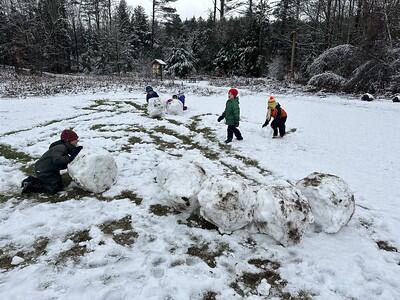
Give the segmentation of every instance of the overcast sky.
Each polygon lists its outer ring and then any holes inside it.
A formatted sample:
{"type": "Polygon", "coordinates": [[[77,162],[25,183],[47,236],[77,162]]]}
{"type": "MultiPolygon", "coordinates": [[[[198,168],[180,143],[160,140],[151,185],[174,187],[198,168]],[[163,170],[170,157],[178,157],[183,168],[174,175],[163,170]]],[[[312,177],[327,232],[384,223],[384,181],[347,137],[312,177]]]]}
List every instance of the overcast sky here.
{"type": "MultiPolygon", "coordinates": [[[[198,17],[202,16],[202,17],[206,18],[209,14],[208,10],[212,8],[213,4],[213,0],[178,0],[171,6],[175,7],[182,20],[189,19],[193,17],[193,16],[198,17]]],[[[128,5],[134,8],[139,5],[144,7],[148,15],[152,14],[151,13],[152,0],[126,0],[128,5]]]]}

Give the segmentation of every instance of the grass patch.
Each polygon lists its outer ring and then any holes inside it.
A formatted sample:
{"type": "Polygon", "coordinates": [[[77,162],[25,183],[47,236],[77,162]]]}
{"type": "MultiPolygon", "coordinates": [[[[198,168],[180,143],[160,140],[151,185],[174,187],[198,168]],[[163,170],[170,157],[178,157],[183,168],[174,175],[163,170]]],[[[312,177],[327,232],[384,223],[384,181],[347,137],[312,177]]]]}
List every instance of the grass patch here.
{"type": "Polygon", "coordinates": [[[68,250],[61,252],[56,259],[55,264],[57,265],[61,264],[65,264],[67,261],[72,260],[75,262],[79,261],[81,257],[88,253],[87,246],[85,245],[80,245],[80,244],[88,241],[92,239],[91,238],[89,234],[89,230],[82,230],[84,231],[79,231],[72,234],[68,236],[65,240],[66,242],[69,238],[74,244],[75,245],[68,250]]]}
{"type": "Polygon", "coordinates": [[[119,194],[119,195],[114,198],[117,199],[128,199],[132,202],[133,202],[137,205],[141,205],[143,199],[138,196],[137,195],[137,194],[131,191],[125,190],[119,194]]]}
{"type": "Polygon", "coordinates": [[[384,250],[390,252],[399,252],[397,248],[391,245],[386,241],[379,240],[381,241],[377,241],[376,243],[379,249],[384,250]]]}
{"type": "Polygon", "coordinates": [[[224,243],[219,245],[218,249],[214,251],[210,250],[208,244],[204,244],[200,247],[196,246],[191,246],[193,247],[188,248],[187,253],[189,255],[197,257],[203,260],[209,267],[214,268],[216,267],[216,258],[221,256],[228,251],[229,251],[229,245],[224,243]]]}
{"type": "Polygon", "coordinates": [[[181,224],[187,225],[188,227],[195,228],[199,228],[207,230],[218,230],[218,227],[204,219],[202,216],[197,213],[193,213],[191,216],[184,221],[180,220],[178,220],[178,223],[181,224]]]}
{"type": "Polygon", "coordinates": [[[130,215],[129,215],[121,219],[108,222],[104,223],[99,226],[103,233],[108,235],[112,235],[113,240],[118,244],[124,246],[128,246],[133,244],[136,240],[138,236],[138,233],[134,232],[131,224],[132,220],[130,215]]]}
{"type": "Polygon", "coordinates": [[[45,237],[40,237],[33,243],[31,251],[19,251],[15,252],[14,246],[9,246],[3,249],[0,249],[0,269],[9,270],[18,267],[24,267],[31,264],[35,263],[39,257],[44,255],[47,253],[46,249],[49,242],[49,239],[45,237]],[[24,259],[22,263],[18,265],[13,265],[11,264],[13,256],[18,256],[24,259]],[[14,252],[14,254],[10,253],[14,252]]]}
{"type": "Polygon", "coordinates": [[[207,291],[207,292],[203,294],[203,298],[201,299],[206,300],[216,300],[216,296],[219,295],[215,292],[211,291],[207,291]]]}
{"type": "Polygon", "coordinates": [[[155,204],[150,206],[150,212],[158,216],[165,216],[173,214],[177,214],[180,212],[175,211],[172,207],[166,206],[159,204],[155,204]]]}
{"type": "Polygon", "coordinates": [[[22,163],[27,163],[33,160],[33,158],[29,155],[25,153],[12,148],[11,146],[3,144],[0,144],[0,156],[2,156],[7,159],[10,160],[16,161],[22,163]]]}

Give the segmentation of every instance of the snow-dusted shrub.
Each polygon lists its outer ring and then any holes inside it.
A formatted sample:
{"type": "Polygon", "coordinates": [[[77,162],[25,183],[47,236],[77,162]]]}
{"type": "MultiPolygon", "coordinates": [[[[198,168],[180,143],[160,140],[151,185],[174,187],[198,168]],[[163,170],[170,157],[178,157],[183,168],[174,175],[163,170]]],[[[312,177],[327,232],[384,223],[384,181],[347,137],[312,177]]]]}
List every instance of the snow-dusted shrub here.
{"type": "Polygon", "coordinates": [[[400,96],[396,96],[391,100],[394,102],[399,103],[400,101],[400,96]]]}
{"type": "Polygon", "coordinates": [[[158,97],[154,98],[149,99],[148,106],[148,113],[150,117],[154,118],[163,116],[165,111],[165,101],[158,97]]]}
{"type": "Polygon", "coordinates": [[[192,210],[198,206],[197,196],[200,191],[203,182],[205,178],[205,171],[199,166],[192,162],[178,161],[165,161],[158,165],[157,170],[157,175],[156,179],[162,191],[163,196],[169,205],[180,211],[188,210],[192,210]]]}
{"type": "Polygon", "coordinates": [[[373,101],[375,99],[373,95],[369,93],[366,93],[362,95],[361,98],[362,101],[373,101]]]}
{"type": "Polygon", "coordinates": [[[118,170],[117,165],[112,155],[108,151],[101,149],[91,149],[83,148],[76,158],[68,165],[68,172],[71,177],[79,186],[88,191],[96,193],[102,193],[111,187],[116,181],[118,170]]]}
{"type": "Polygon", "coordinates": [[[311,77],[325,72],[330,71],[341,76],[346,78],[350,76],[355,69],[361,64],[361,57],[360,52],[358,48],[348,44],[344,44],[328,49],[315,59],[313,63],[307,68],[307,72],[311,77]]]}
{"type": "Polygon", "coordinates": [[[334,175],[319,173],[313,173],[296,183],[298,188],[306,197],[310,204],[316,225],[321,227],[322,230],[327,233],[336,233],[349,222],[354,213],[355,207],[355,202],[353,194],[344,180],[334,175]]]}
{"type": "Polygon", "coordinates": [[[313,222],[313,217],[310,206],[307,200],[295,186],[287,182],[278,182],[265,188],[260,189],[257,194],[257,199],[254,211],[254,222],[258,230],[263,233],[268,234],[281,244],[286,246],[298,243],[301,239],[309,224],[313,222]]]}
{"type": "Polygon", "coordinates": [[[183,106],[182,102],[176,99],[172,99],[168,102],[167,103],[166,108],[166,112],[169,114],[178,115],[182,114],[183,110],[183,106]]]}
{"type": "Polygon", "coordinates": [[[253,215],[253,210],[256,196],[254,192],[244,183],[242,178],[238,176],[230,175],[228,177],[218,176],[209,179],[203,184],[201,192],[198,195],[200,206],[200,212],[201,216],[218,227],[221,232],[230,233],[247,225],[252,221],[253,215]]]}
{"type": "Polygon", "coordinates": [[[348,92],[364,92],[375,93],[376,91],[384,89],[385,87],[389,85],[393,71],[390,65],[379,60],[369,60],[354,70],[353,74],[344,86],[344,90],[348,92]]]}
{"type": "Polygon", "coordinates": [[[320,89],[325,89],[325,90],[334,92],[335,91],[341,90],[341,89],[343,85],[346,81],[346,79],[338,75],[331,72],[327,72],[313,76],[308,82],[308,85],[316,87],[320,89]]]}

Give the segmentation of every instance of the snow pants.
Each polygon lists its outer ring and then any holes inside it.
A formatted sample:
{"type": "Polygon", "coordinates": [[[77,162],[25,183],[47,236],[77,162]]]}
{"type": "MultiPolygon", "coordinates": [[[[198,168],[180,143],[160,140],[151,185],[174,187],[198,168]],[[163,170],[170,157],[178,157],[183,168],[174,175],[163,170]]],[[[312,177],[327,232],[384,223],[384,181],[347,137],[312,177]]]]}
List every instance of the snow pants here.
{"type": "Polygon", "coordinates": [[[227,140],[232,141],[233,137],[234,134],[235,136],[238,140],[242,140],[243,138],[240,131],[239,130],[236,126],[232,125],[228,125],[227,130],[227,140]]]}
{"type": "Polygon", "coordinates": [[[278,134],[278,130],[279,128],[279,133],[282,138],[285,135],[286,131],[286,127],[285,122],[286,124],[287,117],[281,117],[283,118],[275,119],[271,122],[271,126],[273,130],[273,135],[275,138],[278,134]]]}
{"type": "Polygon", "coordinates": [[[28,177],[22,181],[21,186],[23,188],[22,193],[40,193],[55,194],[63,189],[63,185],[61,176],[58,172],[58,174],[50,174],[53,176],[42,176],[38,178],[31,176],[28,177]]]}

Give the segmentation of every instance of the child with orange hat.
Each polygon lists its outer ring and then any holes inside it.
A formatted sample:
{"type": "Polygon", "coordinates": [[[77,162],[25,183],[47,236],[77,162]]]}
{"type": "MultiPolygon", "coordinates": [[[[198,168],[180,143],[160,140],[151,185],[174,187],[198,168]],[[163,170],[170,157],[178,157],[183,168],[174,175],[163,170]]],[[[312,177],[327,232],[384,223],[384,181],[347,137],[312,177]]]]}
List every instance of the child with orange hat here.
{"type": "Polygon", "coordinates": [[[266,119],[265,123],[261,126],[263,127],[267,126],[273,117],[273,121],[271,122],[271,126],[273,129],[273,138],[279,137],[278,136],[278,128],[280,137],[284,136],[286,132],[286,128],[285,124],[287,119],[287,114],[286,112],[275,99],[273,96],[270,96],[268,100],[268,107],[266,119]]]}

